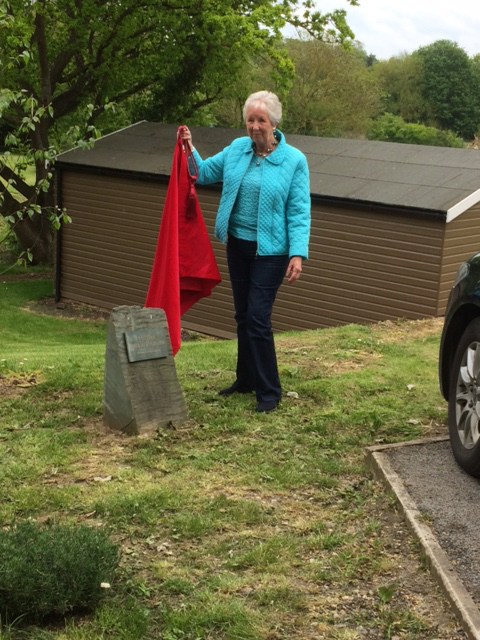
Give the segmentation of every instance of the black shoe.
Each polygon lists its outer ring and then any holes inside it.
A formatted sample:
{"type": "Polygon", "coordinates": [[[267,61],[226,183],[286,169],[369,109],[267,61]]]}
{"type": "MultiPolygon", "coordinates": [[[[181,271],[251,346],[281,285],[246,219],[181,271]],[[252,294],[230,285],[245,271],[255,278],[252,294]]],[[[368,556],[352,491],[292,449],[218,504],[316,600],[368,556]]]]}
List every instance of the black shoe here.
{"type": "Polygon", "coordinates": [[[276,410],[278,406],[278,402],[276,401],[259,401],[258,403],[257,401],[257,406],[256,411],[259,412],[269,413],[274,411],[276,410]]]}
{"type": "Polygon", "coordinates": [[[236,380],[230,387],[223,389],[218,392],[218,395],[225,396],[229,396],[233,394],[234,393],[250,393],[254,390],[241,386],[236,380]]]}

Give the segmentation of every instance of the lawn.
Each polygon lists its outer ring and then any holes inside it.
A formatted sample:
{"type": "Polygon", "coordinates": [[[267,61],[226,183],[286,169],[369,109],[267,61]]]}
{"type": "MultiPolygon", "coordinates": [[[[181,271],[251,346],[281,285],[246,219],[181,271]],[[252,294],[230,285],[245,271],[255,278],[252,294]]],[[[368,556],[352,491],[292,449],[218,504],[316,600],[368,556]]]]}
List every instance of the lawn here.
{"type": "Polygon", "coordinates": [[[210,340],[185,342],[175,360],[190,419],[176,428],[160,429],[153,437],[129,437],[106,431],[101,421],[105,340],[105,323],[44,316],[27,309],[36,300],[52,294],[50,280],[0,284],[0,527],[28,517],[39,522],[79,522],[104,529],[122,548],[121,571],[101,608],[94,613],[36,627],[4,626],[0,638],[83,640],[113,639],[126,640],[302,640],[450,639],[464,637],[430,576],[390,496],[374,480],[364,461],[365,446],[445,433],[446,406],[438,391],[437,358],[441,323],[437,320],[376,324],[279,335],[276,342],[285,396],[278,413],[256,415],[254,396],[219,397],[216,391],[233,381],[235,342],[210,340]]]}

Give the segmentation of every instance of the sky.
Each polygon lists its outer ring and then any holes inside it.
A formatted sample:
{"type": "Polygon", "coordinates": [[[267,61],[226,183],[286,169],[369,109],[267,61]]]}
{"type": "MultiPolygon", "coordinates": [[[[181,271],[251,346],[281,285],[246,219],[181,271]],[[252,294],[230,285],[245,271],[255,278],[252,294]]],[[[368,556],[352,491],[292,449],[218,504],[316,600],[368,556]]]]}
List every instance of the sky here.
{"type": "Polygon", "coordinates": [[[317,0],[316,5],[322,13],[337,9],[347,9],[347,22],[354,32],[356,40],[361,41],[368,54],[372,53],[379,59],[386,59],[405,52],[410,53],[419,48],[441,39],[447,39],[455,42],[471,56],[480,53],[480,12],[478,8],[479,0],[359,0],[359,6],[353,7],[344,0],[317,0]]]}

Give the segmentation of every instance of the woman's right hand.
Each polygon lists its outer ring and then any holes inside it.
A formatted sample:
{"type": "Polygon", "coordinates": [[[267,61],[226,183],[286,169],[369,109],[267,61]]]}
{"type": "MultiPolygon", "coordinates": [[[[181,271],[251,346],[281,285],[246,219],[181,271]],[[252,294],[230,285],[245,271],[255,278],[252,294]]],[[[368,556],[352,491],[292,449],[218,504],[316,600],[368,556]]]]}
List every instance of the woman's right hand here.
{"type": "Polygon", "coordinates": [[[192,138],[191,133],[187,126],[184,126],[180,127],[180,137],[184,143],[188,144],[191,151],[193,151],[192,138]]]}

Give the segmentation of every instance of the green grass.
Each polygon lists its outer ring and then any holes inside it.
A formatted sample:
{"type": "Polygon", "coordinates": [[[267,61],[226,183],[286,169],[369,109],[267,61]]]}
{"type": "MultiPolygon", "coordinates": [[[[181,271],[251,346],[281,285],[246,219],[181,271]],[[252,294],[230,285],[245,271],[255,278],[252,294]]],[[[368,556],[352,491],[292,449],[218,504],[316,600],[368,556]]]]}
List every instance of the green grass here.
{"type": "Polygon", "coordinates": [[[121,576],[104,605],[93,615],[37,627],[0,629],[0,638],[83,640],[114,639],[211,640],[341,639],[374,638],[447,638],[456,627],[418,556],[412,554],[410,539],[387,494],[373,480],[364,463],[364,448],[371,444],[401,441],[444,431],[446,407],[439,394],[437,378],[439,323],[388,323],[279,335],[276,342],[285,397],[278,413],[256,415],[254,396],[220,398],[216,392],[233,380],[236,344],[228,341],[185,342],[175,360],[190,419],[175,429],[161,429],[151,438],[131,438],[106,431],[101,423],[105,342],[105,324],[37,316],[25,310],[28,302],[51,294],[51,281],[31,281],[0,285],[0,527],[22,518],[83,523],[108,530],[123,550],[121,576]]]}
{"type": "MultiPolygon", "coordinates": [[[[5,164],[12,169],[19,173],[20,177],[28,184],[31,185],[35,184],[35,179],[36,171],[34,165],[23,166],[23,159],[21,156],[14,154],[9,154],[4,163],[2,160],[2,164],[5,164]]],[[[26,199],[12,186],[6,184],[5,180],[0,178],[0,183],[7,187],[8,189],[17,200],[22,201],[26,199]]]]}

